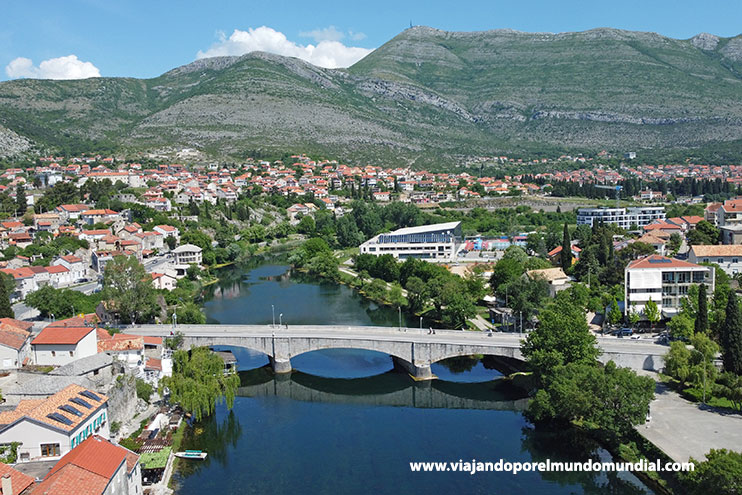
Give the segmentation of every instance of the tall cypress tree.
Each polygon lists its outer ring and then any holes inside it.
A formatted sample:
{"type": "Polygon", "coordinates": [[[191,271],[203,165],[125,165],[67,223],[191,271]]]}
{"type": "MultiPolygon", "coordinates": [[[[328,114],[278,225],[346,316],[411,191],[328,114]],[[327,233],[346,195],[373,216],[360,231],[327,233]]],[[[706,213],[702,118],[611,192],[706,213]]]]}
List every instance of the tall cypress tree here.
{"type": "Polygon", "coordinates": [[[738,302],[734,291],[730,291],[726,311],[726,318],[721,330],[722,352],[723,363],[726,370],[742,376],[742,320],[740,316],[738,302]]]}
{"type": "Polygon", "coordinates": [[[7,274],[0,274],[0,318],[14,318],[15,315],[10,302],[10,296],[8,287],[15,283],[7,274]]]}
{"type": "Polygon", "coordinates": [[[562,249],[560,255],[560,263],[562,268],[565,272],[571,267],[572,263],[572,258],[571,241],[567,223],[565,221],[564,227],[562,245],[562,249]]]}
{"type": "Polygon", "coordinates": [[[706,284],[700,284],[698,295],[697,313],[695,323],[695,333],[705,333],[708,329],[708,320],[707,297],[706,284]]]}

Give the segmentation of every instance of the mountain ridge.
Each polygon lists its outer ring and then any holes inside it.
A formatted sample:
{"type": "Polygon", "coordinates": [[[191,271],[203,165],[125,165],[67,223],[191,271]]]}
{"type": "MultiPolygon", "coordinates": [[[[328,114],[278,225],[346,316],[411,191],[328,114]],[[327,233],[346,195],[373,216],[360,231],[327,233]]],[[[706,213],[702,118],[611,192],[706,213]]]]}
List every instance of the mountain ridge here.
{"type": "Polygon", "coordinates": [[[14,80],[0,83],[0,124],[17,135],[45,147],[106,145],[125,150],[195,147],[213,155],[238,155],[247,151],[307,151],[354,161],[452,164],[464,157],[513,152],[554,152],[571,149],[682,149],[742,140],[742,36],[723,38],[703,32],[684,41],[652,33],[603,28],[567,33],[527,33],[503,29],[475,32],[449,32],[417,25],[400,33],[348,69],[322,69],[299,59],[256,51],[241,56],[198,59],[151,79],[99,78],[75,81],[14,80]]]}

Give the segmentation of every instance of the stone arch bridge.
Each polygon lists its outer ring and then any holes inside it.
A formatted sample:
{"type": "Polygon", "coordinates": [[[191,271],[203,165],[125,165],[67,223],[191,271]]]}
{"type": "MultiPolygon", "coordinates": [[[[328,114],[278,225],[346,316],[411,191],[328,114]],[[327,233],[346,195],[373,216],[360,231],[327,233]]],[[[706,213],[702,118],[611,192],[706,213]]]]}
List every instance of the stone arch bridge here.
{"type": "MultiPolygon", "coordinates": [[[[435,334],[430,334],[428,329],[360,326],[318,325],[294,325],[280,328],[269,325],[241,325],[220,324],[216,325],[178,325],[175,329],[167,325],[145,325],[129,327],[125,332],[137,335],[167,337],[175,330],[183,333],[185,349],[194,346],[237,346],[267,354],[276,373],[291,372],[291,358],[307,352],[323,349],[342,348],[361,349],[381,352],[392,356],[396,364],[408,371],[414,377],[421,380],[434,378],[430,365],[447,358],[476,354],[490,355],[519,360],[523,359],[520,349],[522,335],[507,333],[495,333],[448,330],[435,330],[435,334]]],[[[663,365],[662,356],[668,351],[666,347],[647,341],[608,337],[598,339],[602,352],[599,359],[603,362],[614,361],[617,365],[640,370],[659,371],[663,365]]]]}

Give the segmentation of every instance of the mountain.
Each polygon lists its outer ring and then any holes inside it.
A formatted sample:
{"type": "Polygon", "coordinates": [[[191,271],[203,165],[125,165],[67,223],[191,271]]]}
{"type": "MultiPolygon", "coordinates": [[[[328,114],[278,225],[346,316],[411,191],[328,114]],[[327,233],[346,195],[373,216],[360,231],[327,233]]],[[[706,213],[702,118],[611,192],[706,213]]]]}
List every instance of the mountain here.
{"type": "Polygon", "coordinates": [[[0,130],[21,144],[28,140],[40,146],[76,148],[96,146],[130,150],[194,147],[217,156],[244,154],[249,151],[322,153],[342,159],[380,163],[449,164],[464,156],[510,153],[554,153],[564,150],[673,150],[697,147],[737,147],[742,141],[742,36],[726,39],[703,33],[684,41],[655,34],[602,28],[578,33],[525,33],[507,30],[465,33],[416,27],[406,30],[348,69],[321,69],[297,59],[257,52],[238,57],[221,57],[199,60],[152,79],[100,78],[73,81],[17,80],[0,83],[0,130]]]}

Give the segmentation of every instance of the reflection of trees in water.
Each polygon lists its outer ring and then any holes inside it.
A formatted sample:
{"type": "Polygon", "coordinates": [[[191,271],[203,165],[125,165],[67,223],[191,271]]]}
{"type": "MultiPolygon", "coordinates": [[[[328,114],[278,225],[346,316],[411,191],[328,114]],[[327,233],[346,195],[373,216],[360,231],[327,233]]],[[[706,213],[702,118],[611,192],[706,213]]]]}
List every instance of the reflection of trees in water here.
{"type": "MultiPolygon", "coordinates": [[[[555,431],[542,428],[523,428],[522,450],[530,454],[532,462],[545,462],[549,458],[552,462],[582,462],[591,461],[602,462],[600,452],[602,448],[593,440],[576,430],[572,429],[555,431]]],[[[561,486],[581,485],[585,494],[596,494],[636,495],[652,493],[649,489],[638,485],[626,479],[619,478],[619,472],[584,472],[578,471],[568,472],[543,472],[539,475],[545,480],[557,483],[561,486]]],[[[610,461],[610,457],[605,457],[606,462],[610,461]]]]}
{"type": "Polygon", "coordinates": [[[195,423],[186,432],[182,446],[184,450],[189,449],[206,451],[208,455],[204,461],[181,461],[178,468],[179,476],[188,477],[207,467],[211,462],[217,462],[222,465],[226,465],[228,461],[228,451],[230,446],[236,448],[242,433],[242,427],[233,410],[230,410],[222,422],[218,422],[215,413],[199,423],[195,423]]]}
{"type": "Polygon", "coordinates": [[[455,374],[459,374],[470,371],[479,363],[483,356],[479,355],[469,355],[467,356],[461,356],[449,358],[439,361],[438,364],[442,366],[452,373],[455,374]]]}

